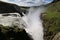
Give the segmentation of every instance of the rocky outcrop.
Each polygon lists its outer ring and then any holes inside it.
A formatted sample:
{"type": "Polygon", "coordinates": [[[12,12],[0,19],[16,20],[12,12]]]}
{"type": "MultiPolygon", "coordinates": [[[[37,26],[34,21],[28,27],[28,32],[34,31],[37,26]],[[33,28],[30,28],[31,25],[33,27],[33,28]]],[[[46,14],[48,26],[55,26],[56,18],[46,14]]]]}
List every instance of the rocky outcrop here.
{"type": "Polygon", "coordinates": [[[59,32],[54,36],[53,40],[60,40],[60,32],[59,32]]]}

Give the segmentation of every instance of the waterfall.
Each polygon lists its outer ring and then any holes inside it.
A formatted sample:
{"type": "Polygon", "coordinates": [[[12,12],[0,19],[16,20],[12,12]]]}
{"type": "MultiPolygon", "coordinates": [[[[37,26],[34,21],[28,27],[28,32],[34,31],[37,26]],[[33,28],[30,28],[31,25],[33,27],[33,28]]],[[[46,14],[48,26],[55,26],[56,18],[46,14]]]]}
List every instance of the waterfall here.
{"type": "Polygon", "coordinates": [[[27,14],[28,15],[23,16],[22,18],[25,22],[27,25],[24,29],[26,30],[26,32],[32,36],[33,40],[44,40],[43,37],[44,33],[43,32],[42,20],[40,19],[41,15],[40,17],[41,13],[43,13],[45,11],[45,7],[42,5],[45,5],[52,2],[54,0],[17,0],[19,1],[15,0],[11,1],[13,0],[0,0],[8,3],[17,4],[19,6],[31,7],[30,8],[27,14]]]}
{"type": "Polygon", "coordinates": [[[44,35],[43,31],[42,20],[40,18],[41,12],[42,14],[45,10],[45,8],[43,7],[32,7],[31,9],[30,7],[28,14],[27,15],[23,17],[23,20],[26,22],[27,26],[25,29],[27,33],[28,33],[33,36],[31,37],[35,40],[43,40],[43,35],[44,35]]]}

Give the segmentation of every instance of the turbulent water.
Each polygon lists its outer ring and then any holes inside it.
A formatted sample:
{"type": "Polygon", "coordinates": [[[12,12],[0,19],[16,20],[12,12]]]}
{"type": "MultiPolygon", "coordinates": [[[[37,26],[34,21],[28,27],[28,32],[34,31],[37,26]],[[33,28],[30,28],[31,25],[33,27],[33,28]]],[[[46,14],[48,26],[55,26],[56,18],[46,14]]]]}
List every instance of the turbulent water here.
{"type": "Polygon", "coordinates": [[[27,33],[28,33],[33,36],[31,37],[35,40],[43,40],[43,35],[44,35],[43,31],[42,20],[40,18],[41,13],[43,13],[45,9],[44,7],[33,7],[29,9],[29,13],[25,16],[23,18],[24,21],[26,22],[27,26],[25,29],[27,33]]]}
{"type": "Polygon", "coordinates": [[[16,26],[20,28],[23,28],[23,25],[21,25],[25,23],[24,22],[21,17],[19,13],[2,13],[4,14],[0,14],[0,24],[2,24],[2,25],[11,27],[16,26]]]}

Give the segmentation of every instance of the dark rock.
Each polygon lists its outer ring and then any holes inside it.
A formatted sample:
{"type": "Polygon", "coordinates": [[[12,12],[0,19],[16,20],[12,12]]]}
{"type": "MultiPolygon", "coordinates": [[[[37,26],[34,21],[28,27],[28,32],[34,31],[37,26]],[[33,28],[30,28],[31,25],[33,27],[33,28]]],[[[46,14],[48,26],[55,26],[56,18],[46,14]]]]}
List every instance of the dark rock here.
{"type": "Polygon", "coordinates": [[[1,14],[6,13],[18,13],[22,16],[23,16],[22,11],[19,6],[18,6],[14,4],[7,3],[0,1],[0,14],[3,13],[1,14]]]}

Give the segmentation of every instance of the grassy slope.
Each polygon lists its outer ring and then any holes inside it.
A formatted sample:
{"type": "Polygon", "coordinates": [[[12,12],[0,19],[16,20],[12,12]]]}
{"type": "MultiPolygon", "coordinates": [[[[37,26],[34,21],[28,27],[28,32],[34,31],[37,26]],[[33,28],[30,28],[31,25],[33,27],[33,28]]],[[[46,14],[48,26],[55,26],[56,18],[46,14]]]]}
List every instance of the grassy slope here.
{"type": "Polygon", "coordinates": [[[44,16],[44,18],[46,22],[45,22],[47,25],[45,25],[45,27],[49,27],[49,31],[58,31],[58,30],[60,31],[59,29],[60,29],[60,2],[58,2],[51,5],[48,8],[46,12],[46,15],[44,16]],[[47,26],[48,25],[48,26],[47,26]]]}
{"type": "MultiPolygon", "coordinates": [[[[57,34],[55,33],[60,32],[60,2],[56,2],[58,3],[54,3],[48,7],[47,11],[44,13],[46,14],[43,18],[44,23],[43,23],[46,30],[47,28],[48,33],[47,31],[47,35],[49,32],[53,32],[53,34],[51,35],[57,34]]],[[[50,38],[46,39],[48,40],[50,38]]],[[[48,36],[49,36],[49,35],[48,34],[48,36]]]]}

